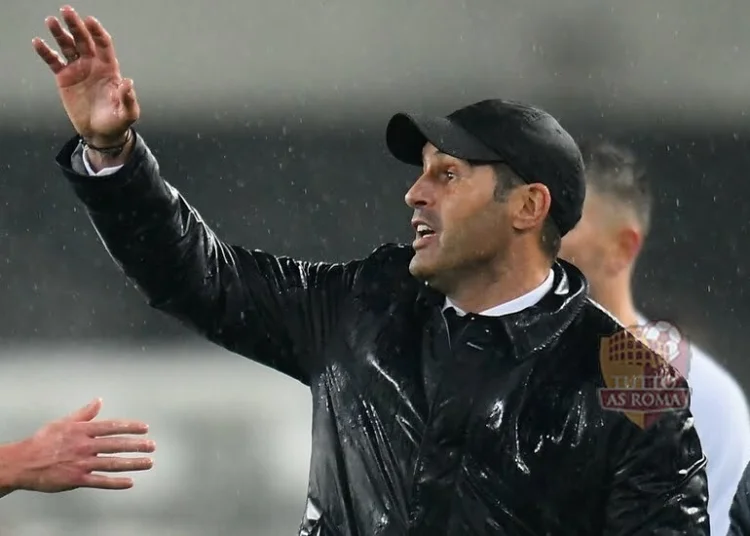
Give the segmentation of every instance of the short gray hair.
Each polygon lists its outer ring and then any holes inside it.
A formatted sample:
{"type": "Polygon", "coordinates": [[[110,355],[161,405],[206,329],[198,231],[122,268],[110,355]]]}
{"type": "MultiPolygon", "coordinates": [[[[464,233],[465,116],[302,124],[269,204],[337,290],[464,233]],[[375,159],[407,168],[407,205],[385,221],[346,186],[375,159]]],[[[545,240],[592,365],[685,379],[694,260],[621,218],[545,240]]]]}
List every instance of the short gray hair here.
{"type": "Polygon", "coordinates": [[[593,141],[587,140],[580,144],[581,151],[584,159],[586,182],[597,192],[631,207],[643,228],[644,234],[647,234],[650,228],[654,200],[646,171],[631,149],[606,140],[593,141]]]}

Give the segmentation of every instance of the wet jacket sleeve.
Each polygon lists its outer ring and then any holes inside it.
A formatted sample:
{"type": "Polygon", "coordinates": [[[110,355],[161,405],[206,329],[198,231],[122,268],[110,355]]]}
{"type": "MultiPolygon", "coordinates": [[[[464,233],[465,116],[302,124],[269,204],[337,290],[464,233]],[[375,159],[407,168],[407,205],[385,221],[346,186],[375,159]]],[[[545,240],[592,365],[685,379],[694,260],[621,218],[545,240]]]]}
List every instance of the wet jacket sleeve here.
{"type": "Polygon", "coordinates": [[[158,164],[141,137],[137,136],[135,148],[128,162],[113,174],[102,177],[89,177],[83,164],[82,150],[76,139],[69,141],[57,157],[57,161],[85,207],[105,247],[128,278],[132,280],[153,307],[178,319],[214,342],[307,383],[326,335],[335,326],[340,307],[353,280],[357,264],[312,264],[228,245],[220,240],[179,192],[161,177],[158,164]]]}
{"type": "Polygon", "coordinates": [[[664,535],[699,536],[709,535],[709,526],[706,466],[706,459],[702,452],[698,436],[692,424],[692,418],[689,410],[679,411],[665,411],[657,421],[643,428],[628,420],[622,414],[622,425],[612,440],[614,449],[618,451],[614,479],[607,506],[604,536],[664,535]]]}
{"type": "Polygon", "coordinates": [[[745,468],[740,480],[730,508],[730,526],[728,536],[750,536],[750,463],[745,468]]]}

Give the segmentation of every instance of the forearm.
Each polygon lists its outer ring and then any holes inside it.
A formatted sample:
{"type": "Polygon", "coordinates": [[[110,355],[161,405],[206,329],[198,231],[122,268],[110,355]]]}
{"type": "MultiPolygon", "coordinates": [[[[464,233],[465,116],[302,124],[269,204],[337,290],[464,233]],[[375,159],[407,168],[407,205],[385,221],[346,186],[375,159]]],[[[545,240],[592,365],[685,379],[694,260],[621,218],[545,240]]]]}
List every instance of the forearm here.
{"type": "MultiPolygon", "coordinates": [[[[170,185],[161,177],[157,162],[141,138],[136,138],[129,156],[120,169],[108,170],[106,175],[91,177],[75,139],[68,143],[58,156],[58,163],[83,203],[100,237],[111,256],[147,299],[150,305],[180,320],[214,342],[298,378],[305,377],[297,348],[308,346],[310,318],[320,306],[329,311],[339,299],[338,289],[348,281],[344,268],[330,269],[317,265],[313,271],[309,264],[228,245],[221,241],[204,222],[196,210],[170,185]]],[[[90,167],[113,167],[117,162],[100,162],[90,167]]]]}
{"type": "Polygon", "coordinates": [[[179,193],[162,179],[157,162],[141,139],[133,141],[128,154],[115,158],[103,157],[94,151],[87,151],[88,161],[85,166],[80,147],[71,141],[58,157],[58,161],[81,201],[85,204],[92,222],[108,251],[123,270],[137,285],[150,302],[163,302],[176,293],[190,292],[193,285],[204,287],[207,274],[223,271],[219,265],[227,259],[219,250],[225,248],[203,222],[198,214],[179,193]],[[122,165],[115,173],[95,178],[90,176],[86,169],[99,169],[122,165]]]}

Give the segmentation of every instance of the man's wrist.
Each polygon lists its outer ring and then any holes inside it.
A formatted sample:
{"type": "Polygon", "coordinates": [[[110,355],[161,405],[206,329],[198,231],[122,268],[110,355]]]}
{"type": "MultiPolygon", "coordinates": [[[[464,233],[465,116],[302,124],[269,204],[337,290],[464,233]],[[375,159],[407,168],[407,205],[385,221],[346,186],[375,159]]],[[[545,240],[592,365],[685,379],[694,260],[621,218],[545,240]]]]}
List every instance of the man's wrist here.
{"type": "Polygon", "coordinates": [[[135,143],[135,135],[129,129],[126,139],[118,145],[106,147],[100,147],[84,139],[83,143],[86,159],[95,173],[103,169],[122,166],[128,159],[135,143]]]}
{"type": "Polygon", "coordinates": [[[21,481],[22,468],[20,466],[22,462],[22,458],[21,454],[25,446],[24,441],[20,442],[0,445],[0,496],[6,495],[11,492],[22,488],[21,481]]]}
{"type": "Polygon", "coordinates": [[[124,133],[114,136],[82,136],[82,140],[83,144],[92,150],[107,153],[125,147],[132,138],[132,129],[128,128],[124,133]]]}

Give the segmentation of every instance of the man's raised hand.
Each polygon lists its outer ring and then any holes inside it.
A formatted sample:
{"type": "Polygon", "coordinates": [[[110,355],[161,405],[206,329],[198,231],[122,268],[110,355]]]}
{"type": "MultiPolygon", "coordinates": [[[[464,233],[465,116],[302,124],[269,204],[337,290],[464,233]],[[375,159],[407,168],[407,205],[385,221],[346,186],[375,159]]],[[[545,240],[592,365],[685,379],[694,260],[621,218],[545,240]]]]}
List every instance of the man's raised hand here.
{"type": "Polygon", "coordinates": [[[140,111],[131,79],[124,79],[121,75],[111,36],[94,17],[81,18],[71,6],[63,6],[60,11],[65,27],[57,17],[51,16],[44,21],[57,44],[59,52],[50,47],[43,39],[36,37],[32,42],[34,49],[54,74],[63,105],[70,120],[77,132],[93,147],[111,147],[120,145],[127,141],[130,126],[138,120],[140,111]]]}

